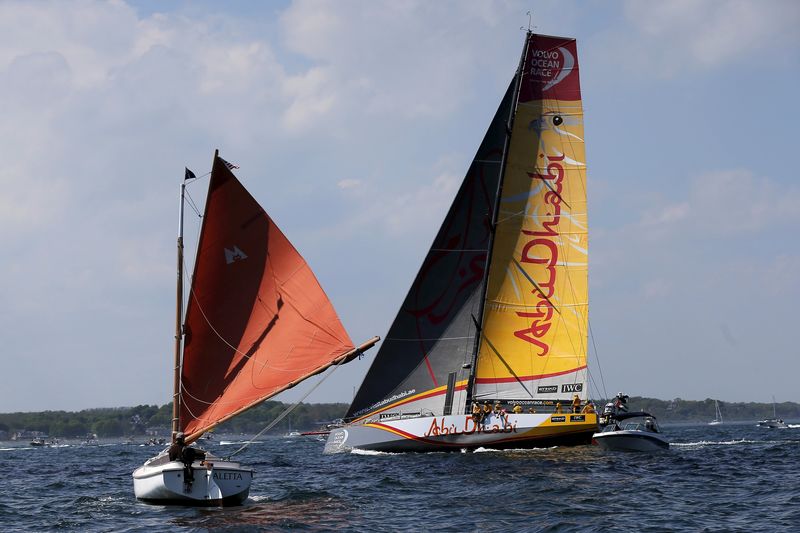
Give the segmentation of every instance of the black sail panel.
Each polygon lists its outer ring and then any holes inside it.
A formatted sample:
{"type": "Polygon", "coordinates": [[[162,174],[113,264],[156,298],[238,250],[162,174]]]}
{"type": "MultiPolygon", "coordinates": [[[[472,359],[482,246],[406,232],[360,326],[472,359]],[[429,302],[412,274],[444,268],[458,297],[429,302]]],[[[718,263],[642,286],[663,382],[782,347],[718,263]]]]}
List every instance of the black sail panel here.
{"type": "MultiPolygon", "coordinates": [[[[513,87],[512,81],[503,99],[439,231],[346,416],[346,420],[353,420],[379,412],[430,412],[441,415],[446,395],[452,402],[454,389],[463,395],[470,370],[464,366],[472,361],[476,332],[475,320],[480,318],[480,298],[490,237],[491,211],[496,198],[507,121],[511,110],[513,87]],[[455,385],[448,394],[448,381],[450,373],[456,373],[455,385]]],[[[464,397],[456,396],[452,412],[463,409],[464,397]]]]}

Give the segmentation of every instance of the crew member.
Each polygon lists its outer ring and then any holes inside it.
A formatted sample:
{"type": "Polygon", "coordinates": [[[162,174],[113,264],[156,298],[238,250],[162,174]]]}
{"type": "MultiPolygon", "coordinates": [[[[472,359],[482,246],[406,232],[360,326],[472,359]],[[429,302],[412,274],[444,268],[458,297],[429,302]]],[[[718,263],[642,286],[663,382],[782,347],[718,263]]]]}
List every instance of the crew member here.
{"type": "Polygon", "coordinates": [[[517,404],[513,407],[513,413],[518,414],[522,413],[523,411],[523,409],[521,405],[517,404]]]}
{"type": "Polygon", "coordinates": [[[183,432],[178,432],[175,439],[174,443],[170,447],[168,452],[170,461],[177,461],[182,459],[183,451],[185,447],[185,436],[183,432]]]}
{"type": "Polygon", "coordinates": [[[576,394],[573,399],[572,404],[572,413],[578,413],[580,410],[581,401],[578,395],[576,394]]]}
{"type": "Polygon", "coordinates": [[[489,402],[485,401],[483,405],[481,423],[483,423],[486,418],[491,414],[491,406],[489,402]]]}
{"type": "Polygon", "coordinates": [[[482,411],[480,406],[477,402],[473,402],[472,409],[472,417],[474,421],[476,424],[480,423],[482,417],[481,415],[481,411],[482,411]]]}
{"type": "Polygon", "coordinates": [[[554,412],[555,413],[559,414],[562,413],[562,406],[560,401],[558,402],[557,402],[555,407],[554,412]]]}
{"type": "Polygon", "coordinates": [[[169,457],[170,461],[176,461],[180,460],[184,466],[184,483],[186,487],[186,491],[190,492],[194,477],[192,463],[196,460],[205,460],[205,452],[189,446],[185,445],[185,436],[183,432],[176,433],[175,442],[169,447],[169,457]]]}
{"type": "Polygon", "coordinates": [[[587,400],[586,404],[583,408],[581,412],[587,414],[591,414],[595,413],[595,411],[594,406],[592,402],[587,400]]]}

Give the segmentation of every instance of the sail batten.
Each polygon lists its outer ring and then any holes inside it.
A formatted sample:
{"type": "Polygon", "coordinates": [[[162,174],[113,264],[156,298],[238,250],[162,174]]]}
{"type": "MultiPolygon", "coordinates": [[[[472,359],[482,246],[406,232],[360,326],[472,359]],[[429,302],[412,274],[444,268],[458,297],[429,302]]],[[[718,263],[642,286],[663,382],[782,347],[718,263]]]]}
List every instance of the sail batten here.
{"type": "Polygon", "coordinates": [[[299,382],[320,372],[355,349],[327,297],[305,261],[262,208],[230,171],[221,159],[215,156],[185,319],[183,358],[181,370],[181,430],[190,435],[197,435],[299,382]]]}

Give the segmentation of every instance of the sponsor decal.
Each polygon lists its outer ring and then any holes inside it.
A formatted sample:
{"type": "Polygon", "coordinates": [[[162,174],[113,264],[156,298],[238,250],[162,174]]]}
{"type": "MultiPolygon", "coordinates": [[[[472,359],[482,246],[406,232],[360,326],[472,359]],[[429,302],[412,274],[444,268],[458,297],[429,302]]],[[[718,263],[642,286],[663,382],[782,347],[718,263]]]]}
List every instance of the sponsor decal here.
{"type": "Polygon", "coordinates": [[[392,396],[378,402],[366,408],[360,410],[354,414],[355,418],[365,413],[368,413],[394,401],[398,400],[410,395],[414,394],[417,390],[413,389],[402,392],[397,393],[392,396]]]}
{"type": "Polygon", "coordinates": [[[565,155],[555,156],[542,154],[539,157],[546,157],[546,174],[528,173],[529,178],[540,179],[547,185],[548,191],[543,197],[547,215],[541,219],[541,230],[521,230],[521,233],[529,238],[522,248],[521,253],[520,264],[541,265],[544,269],[541,278],[535,280],[536,284],[531,293],[537,300],[533,311],[515,312],[518,317],[532,319],[530,327],[513,332],[516,337],[537,347],[539,356],[545,356],[549,353],[550,345],[544,339],[552,326],[553,313],[555,309],[552,303],[555,293],[557,281],[558,243],[560,236],[558,229],[561,217],[562,189],[565,172],[562,162],[565,155]]]}
{"type": "Polygon", "coordinates": [[[237,261],[247,259],[248,256],[240,249],[234,245],[232,249],[225,248],[224,251],[225,256],[226,264],[231,264],[237,261]]]}
{"type": "Polygon", "coordinates": [[[570,39],[557,38],[542,36],[531,36],[530,46],[526,59],[520,97],[521,102],[545,98],[579,100],[579,82],[576,74],[578,66],[575,42],[570,39]]]}
{"type": "Polygon", "coordinates": [[[573,422],[584,422],[587,420],[586,419],[585,415],[571,415],[570,417],[570,421],[573,422]]]}
{"type": "Polygon", "coordinates": [[[348,435],[348,431],[344,429],[339,429],[341,430],[337,430],[333,433],[333,437],[330,442],[334,446],[341,447],[346,442],[348,435]]]}
{"type": "Polygon", "coordinates": [[[552,406],[556,404],[556,400],[517,400],[510,403],[516,403],[522,405],[545,406],[552,406]]]}
{"type": "Polygon", "coordinates": [[[561,391],[566,393],[581,392],[582,390],[583,384],[581,383],[576,383],[574,384],[563,384],[561,387],[561,391]]]}
{"type": "Polygon", "coordinates": [[[479,424],[472,416],[465,415],[463,428],[457,427],[455,421],[447,425],[445,417],[438,418],[434,417],[430,427],[423,436],[426,437],[435,436],[458,435],[469,435],[477,433],[517,433],[517,419],[509,420],[509,414],[500,417],[493,415],[484,420],[483,424],[479,424]],[[489,418],[495,423],[489,425],[489,418]]]}
{"type": "Polygon", "coordinates": [[[558,392],[558,385],[553,385],[549,386],[538,386],[537,389],[537,393],[539,394],[556,393],[558,392]]]}
{"type": "Polygon", "coordinates": [[[566,417],[564,416],[551,416],[550,421],[553,423],[557,423],[566,422],[566,417]]]}

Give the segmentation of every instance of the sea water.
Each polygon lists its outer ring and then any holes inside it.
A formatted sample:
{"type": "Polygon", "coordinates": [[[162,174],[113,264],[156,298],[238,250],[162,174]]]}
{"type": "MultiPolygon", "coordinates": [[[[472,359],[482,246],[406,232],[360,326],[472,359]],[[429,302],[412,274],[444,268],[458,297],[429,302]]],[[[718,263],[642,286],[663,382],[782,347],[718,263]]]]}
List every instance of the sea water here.
{"type": "MultiPolygon", "coordinates": [[[[219,509],[154,506],[135,501],[130,473],[161,448],[107,441],[98,446],[64,445],[39,449],[20,443],[0,443],[0,470],[3,474],[0,504],[0,531],[270,531],[293,530],[397,531],[402,530],[451,531],[800,531],[800,424],[786,429],[761,429],[752,424],[726,424],[719,426],[667,426],[662,429],[672,442],[671,450],[656,453],[608,452],[593,446],[498,451],[486,449],[465,453],[391,454],[364,452],[323,456],[323,442],[309,437],[268,437],[248,447],[235,458],[256,470],[249,500],[241,507],[219,509]]],[[[202,444],[221,457],[239,448],[242,437],[223,436],[220,440],[202,444]]]]}

